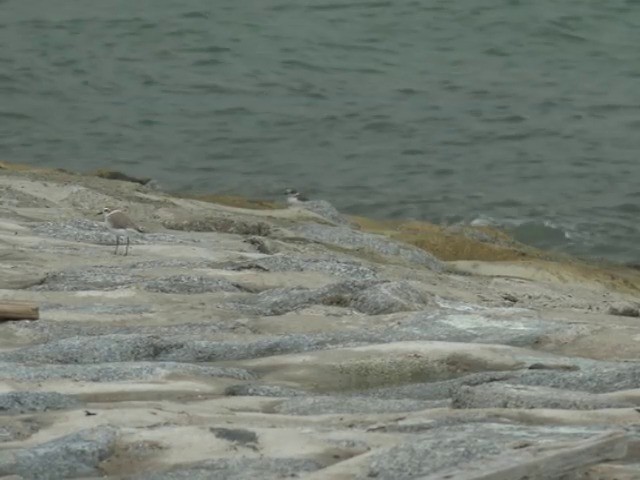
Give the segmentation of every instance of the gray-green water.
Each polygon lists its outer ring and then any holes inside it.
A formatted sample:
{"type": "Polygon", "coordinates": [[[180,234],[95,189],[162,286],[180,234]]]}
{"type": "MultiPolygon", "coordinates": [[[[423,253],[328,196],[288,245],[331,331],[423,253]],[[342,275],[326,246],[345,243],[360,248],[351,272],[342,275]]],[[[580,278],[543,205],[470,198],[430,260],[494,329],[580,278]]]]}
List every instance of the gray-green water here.
{"type": "Polygon", "coordinates": [[[333,202],[342,211],[378,217],[414,218],[446,223],[486,221],[508,226],[518,238],[535,245],[621,261],[639,261],[640,161],[640,2],[629,0],[482,0],[362,1],[310,0],[156,0],[152,1],[0,0],[0,159],[79,170],[107,167],[157,179],[166,189],[227,193],[270,198],[289,185],[333,202]]]}

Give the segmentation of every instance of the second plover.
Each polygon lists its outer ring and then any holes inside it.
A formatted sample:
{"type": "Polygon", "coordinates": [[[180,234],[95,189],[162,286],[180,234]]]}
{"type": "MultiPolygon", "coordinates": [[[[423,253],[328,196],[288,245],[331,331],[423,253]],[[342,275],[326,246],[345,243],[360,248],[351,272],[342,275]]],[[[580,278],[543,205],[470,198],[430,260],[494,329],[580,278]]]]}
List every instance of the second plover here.
{"type": "Polygon", "coordinates": [[[284,193],[287,197],[287,204],[293,205],[309,201],[309,199],[296,190],[289,188],[284,191],[284,193]]]}
{"type": "Polygon", "coordinates": [[[113,233],[116,235],[116,248],[114,254],[117,254],[120,241],[120,236],[124,236],[126,239],[126,247],[124,255],[127,256],[130,242],[129,234],[133,232],[137,232],[141,233],[145,231],[133,222],[133,220],[125,213],[122,210],[105,207],[98,215],[103,214],[106,227],[113,233]]]}

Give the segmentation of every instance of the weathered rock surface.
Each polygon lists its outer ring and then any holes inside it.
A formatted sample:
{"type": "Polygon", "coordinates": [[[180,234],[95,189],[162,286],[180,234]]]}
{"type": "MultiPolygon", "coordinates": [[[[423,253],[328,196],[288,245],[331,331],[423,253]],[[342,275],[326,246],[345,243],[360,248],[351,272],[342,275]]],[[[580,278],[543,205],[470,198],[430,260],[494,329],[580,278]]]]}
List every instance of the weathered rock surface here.
{"type": "Polygon", "coordinates": [[[0,414],[20,414],[53,410],[66,409],[79,406],[80,402],[75,398],[55,392],[8,392],[0,394],[0,414]]]}
{"type": "Polygon", "coordinates": [[[540,408],[581,410],[586,409],[621,408],[633,406],[632,403],[608,398],[602,395],[592,394],[586,392],[568,391],[555,388],[526,386],[503,383],[490,383],[473,387],[469,386],[461,387],[452,395],[452,407],[457,408],[540,408]]]}
{"type": "Polygon", "coordinates": [[[351,221],[343,215],[338,212],[329,202],[322,200],[311,200],[298,204],[297,208],[308,210],[329,221],[337,225],[341,225],[351,227],[353,226],[351,221]]]}
{"type": "Polygon", "coordinates": [[[212,479],[237,480],[243,480],[249,478],[258,478],[268,480],[275,480],[284,478],[299,477],[305,473],[312,472],[322,468],[322,464],[308,460],[281,458],[268,458],[264,459],[246,458],[239,459],[230,458],[228,459],[207,461],[185,468],[171,470],[166,472],[135,475],[131,480],[208,480],[212,479]]]}
{"type": "Polygon", "coordinates": [[[381,255],[388,256],[437,271],[443,270],[443,264],[433,256],[423,250],[391,240],[380,235],[372,234],[355,230],[345,227],[335,227],[308,223],[304,223],[295,227],[293,231],[307,239],[338,247],[355,250],[366,250],[381,255]]]}
{"type": "Polygon", "coordinates": [[[100,462],[108,458],[114,451],[117,433],[115,429],[108,427],[101,427],[93,429],[83,430],[42,444],[12,452],[4,451],[0,461],[0,472],[6,474],[17,474],[23,478],[36,479],[52,479],[75,478],[92,475],[99,474],[98,466],[100,462]]]}
{"type": "MultiPolygon", "coordinates": [[[[253,210],[168,196],[139,183],[50,171],[15,171],[3,167],[0,176],[0,268],[0,301],[29,301],[40,306],[40,320],[0,322],[0,476],[30,479],[113,478],[135,479],[356,478],[400,479],[457,477],[464,468],[477,473],[504,468],[507,461],[534,462],[521,476],[545,472],[543,478],[618,479],[638,462],[640,387],[640,324],[637,319],[640,271],[619,267],[608,269],[546,260],[521,262],[465,260],[444,262],[414,245],[358,229],[328,204],[313,213],[303,208],[253,210]],[[95,214],[105,205],[123,207],[147,232],[132,237],[128,256],[114,254],[114,237],[95,214]],[[555,453],[562,456],[535,466],[536,459],[555,453]]],[[[489,241],[487,234],[464,231],[455,245],[489,241]]],[[[448,229],[442,244],[457,233],[448,229]]]]}
{"type": "Polygon", "coordinates": [[[195,375],[203,377],[223,377],[246,380],[256,379],[251,373],[242,369],[188,364],[172,362],[127,362],[115,360],[114,362],[76,365],[45,364],[36,366],[27,361],[20,365],[12,363],[0,363],[0,377],[6,380],[27,381],[44,381],[50,379],[68,379],[76,381],[109,382],[127,380],[159,380],[171,375],[195,375]]]}
{"type": "Polygon", "coordinates": [[[393,282],[381,281],[345,281],[313,290],[302,288],[275,289],[262,292],[257,295],[247,298],[244,302],[229,304],[236,307],[240,310],[256,315],[279,315],[313,305],[323,305],[347,308],[363,313],[374,315],[422,309],[431,302],[432,296],[426,291],[406,281],[393,282]]]}
{"type": "Polygon", "coordinates": [[[400,478],[414,478],[427,475],[438,471],[445,471],[464,463],[471,463],[479,459],[495,457],[505,453],[532,444],[553,448],[554,444],[588,438],[597,433],[598,429],[576,428],[553,429],[546,427],[526,427],[493,423],[481,424],[470,423],[465,425],[442,426],[434,429],[427,434],[417,435],[387,450],[373,456],[367,464],[367,472],[356,478],[375,478],[389,480],[400,478]]]}

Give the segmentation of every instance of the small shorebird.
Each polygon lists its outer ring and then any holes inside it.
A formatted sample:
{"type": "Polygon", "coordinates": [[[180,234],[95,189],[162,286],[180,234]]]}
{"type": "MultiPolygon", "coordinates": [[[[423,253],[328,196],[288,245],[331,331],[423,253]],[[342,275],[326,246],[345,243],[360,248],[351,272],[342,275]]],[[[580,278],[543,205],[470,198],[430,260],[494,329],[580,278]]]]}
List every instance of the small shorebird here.
{"type": "Polygon", "coordinates": [[[309,199],[296,190],[288,188],[283,192],[287,197],[287,204],[293,205],[309,201],[309,199]]]}
{"type": "Polygon", "coordinates": [[[117,209],[112,209],[105,207],[98,215],[103,214],[106,227],[113,233],[116,235],[116,248],[114,254],[117,254],[119,244],[119,240],[121,235],[126,238],[126,247],[124,255],[127,256],[130,242],[129,233],[134,232],[138,232],[142,233],[144,230],[133,222],[131,218],[121,210],[117,209]]]}

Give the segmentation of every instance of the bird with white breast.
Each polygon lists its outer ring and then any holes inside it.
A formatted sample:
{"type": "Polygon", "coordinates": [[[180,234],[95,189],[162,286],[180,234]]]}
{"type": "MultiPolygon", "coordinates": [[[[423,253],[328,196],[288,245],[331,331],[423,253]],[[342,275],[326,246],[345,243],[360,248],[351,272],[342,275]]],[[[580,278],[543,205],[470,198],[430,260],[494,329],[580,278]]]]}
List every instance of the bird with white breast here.
{"type": "Polygon", "coordinates": [[[129,235],[134,232],[138,233],[142,233],[145,231],[140,227],[125,213],[119,209],[112,209],[108,207],[105,207],[98,215],[103,214],[106,227],[113,233],[116,235],[116,248],[114,254],[117,254],[121,236],[126,237],[126,247],[124,255],[128,255],[130,240],[129,235]]]}
{"type": "Polygon", "coordinates": [[[290,205],[295,205],[309,201],[309,199],[296,190],[289,188],[284,191],[284,193],[287,197],[287,203],[290,205]]]}

